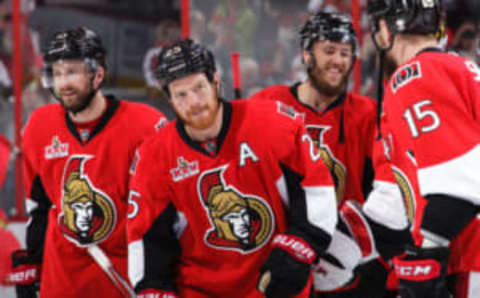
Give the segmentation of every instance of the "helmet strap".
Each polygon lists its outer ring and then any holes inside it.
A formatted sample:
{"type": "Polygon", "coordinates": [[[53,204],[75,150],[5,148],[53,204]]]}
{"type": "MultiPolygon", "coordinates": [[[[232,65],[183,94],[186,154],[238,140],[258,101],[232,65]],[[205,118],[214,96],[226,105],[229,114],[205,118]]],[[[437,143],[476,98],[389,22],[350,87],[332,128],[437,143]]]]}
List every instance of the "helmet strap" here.
{"type": "Polygon", "coordinates": [[[383,81],[384,77],[384,70],[383,72],[385,57],[387,50],[379,50],[379,68],[377,84],[377,129],[378,127],[377,139],[381,139],[381,132],[380,128],[381,124],[381,117],[383,110],[384,83],[383,81]]]}

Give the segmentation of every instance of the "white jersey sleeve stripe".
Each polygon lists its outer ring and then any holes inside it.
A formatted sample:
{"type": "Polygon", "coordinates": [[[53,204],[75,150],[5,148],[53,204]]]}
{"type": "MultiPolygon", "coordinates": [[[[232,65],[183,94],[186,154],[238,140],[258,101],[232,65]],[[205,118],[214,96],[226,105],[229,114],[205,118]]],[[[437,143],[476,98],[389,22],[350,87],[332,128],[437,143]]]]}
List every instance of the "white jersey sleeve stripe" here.
{"type": "Polygon", "coordinates": [[[306,199],[307,217],[308,221],[315,226],[320,228],[332,236],[337,222],[337,211],[335,191],[332,186],[318,186],[316,187],[304,187],[306,199]]]}
{"type": "Polygon", "coordinates": [[[399,230],[407,228],[409,223],[408,221],[408,217],[404,202],[398,185],[390,182],[381,181],[375,180],[373,184],[373,189],[370,193],[367,200],[363,206],[363,212],[376,222],[383,224],[389,228],[399,230]]]}
{"type": "Polygon", "coordinates": [[[139,281],[143,280],[145,270],[144,261],[145,258],[144,253],[144,247],[143,240],[136,240],[138,241],[131,242],[128,246],[128,273],[131,284],[135,287],[139,281]]]}
{"type": "Polygon", "coordinates": [[[480,206],[480,176],[478,172],[480,168],[480,145],[477,145],[471,150],[462,155],[443,163],[419,169],[418,174],[418,178],[421,195],[425,196],[433,194],[441,194],[448,195],[466,200],[480,206]]]}

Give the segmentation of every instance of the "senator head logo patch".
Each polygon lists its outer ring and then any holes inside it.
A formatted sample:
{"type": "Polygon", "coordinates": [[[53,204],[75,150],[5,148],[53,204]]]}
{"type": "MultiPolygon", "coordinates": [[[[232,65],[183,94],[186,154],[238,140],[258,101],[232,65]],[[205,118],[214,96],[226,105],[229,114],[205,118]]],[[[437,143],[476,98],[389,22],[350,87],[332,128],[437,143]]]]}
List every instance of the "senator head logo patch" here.
{"type": "Polygon", "coordinates": [[[71,241],[80,246],[84,246],[100,242],[109,236],[114,228],[116,220],[116,211],[113,203],[110,197],[93,185],[85,171],[85,164],[94,156],[86,155],[73,155],[68,160],[64,168],[64,173],[62,181],[62,211],[58,217],[58,222],[61,231],[66,238],[71,241]]]}
{"type": "Polygon", "coordinates": [[[273,214],[268,204],[261,198],[253,195],[243,194],[232,185],[229,185],[224,181],[223,174],[227,166],[214,169],[205,172],[200,175],[197,186],[200,199],[206,210],[211,224],[211,228],[205,232],[204,241],[210,246],[219,249],[232,250],[245,254],[255,251],[264,245],[271,236],[274,228],[273,214]]]}

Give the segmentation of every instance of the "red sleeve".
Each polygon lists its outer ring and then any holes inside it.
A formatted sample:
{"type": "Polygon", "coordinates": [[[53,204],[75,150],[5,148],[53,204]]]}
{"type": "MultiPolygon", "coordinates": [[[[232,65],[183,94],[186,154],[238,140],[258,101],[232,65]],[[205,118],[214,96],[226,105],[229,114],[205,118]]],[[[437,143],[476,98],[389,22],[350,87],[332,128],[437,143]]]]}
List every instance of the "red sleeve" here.
{"type": "Polygon", "coordinates": [[[290,217],[288,230],[293,234],[297,234],[302,237],[318,252],[324,251],[328,246],[337,222],[337,210],[334,186],[329,170],[322,160],[312,140],[301,122],[298,118],[296,124],[298,125],[293,136],[294,139],[290,148],[287,143],[285,144],[286,154],[281,161],[283,173],[289,198],[289,209],[290,217]]]}
{"type": "Polygon", "coordinates": [[[44,243],[48,222],[48,212],[52,204],[51,200],[46,194],[39,171],[39,157],[43,156],[37,152],[36,137],[36,122],[41,121],[38,115],[34,113],[31,117],[24,130],[23,142],[24,186],[26,201],[26,208],[30,218],[26,233],[26,244],[29,254],[42,256],[44,243]]]}
{"type": "Polygon", "coordinates": [[[128,224],[128,238],[129,242],[137,241],[142,238],[155,219],[170,202],[168,195],[167,183],[160,178],[165,177],[165,173],[160,173],[158,167],[161,162],[156,160],[152,151],[152,145],[154,142],[147,141],[138,148],[131,170],[132,175],[130,179],[130,186],[128,224]]]}

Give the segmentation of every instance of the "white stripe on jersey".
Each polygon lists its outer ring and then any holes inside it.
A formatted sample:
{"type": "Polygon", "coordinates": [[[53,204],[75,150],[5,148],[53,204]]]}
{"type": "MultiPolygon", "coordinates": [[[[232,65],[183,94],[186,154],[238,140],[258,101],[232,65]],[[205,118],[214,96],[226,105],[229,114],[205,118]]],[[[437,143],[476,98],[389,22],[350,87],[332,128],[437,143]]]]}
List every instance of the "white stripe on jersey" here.
{"type": "Polygon", "coordinates": [[[384,225],[391,229],[400,230],[407,228],[409,223],[408,221],[408,217],[404,202],[398,185],[390,182],[375,180],[373,184],[373,189],[370,193],[367,200],[363,206],[363,212],[376,222],[384,225]]]}
{"type": "Polygon", "coordinates": [[[184,213],[183,212],[179,212],[177,211],[178,218],[177,219],[173,225],[173,229],[177,239],[181,239],[180,238],[186,228],[188,224],[188,222],[184,213]]]}
{"type": "Polygon", "coordinates": [[[30,198],[26,198],[26,210],[29,215],[33,211],[38,208],[39,204],[34,200],[30,198]]]}
{"type": "Polygon", "coordinates": [[[138,241],[131,242],[128,246],[128,273],[130,281],[135,289],[136,284],[143,279],[145,270],[144,271],[145,266],[144,261],[145,257],[144,256],[144,247],[143,240],[136,240],[138,241]]]}
{"type": "Polygon", "coordinates": [[[480,167],[480,145],[477,145],[471,150],[462,155],[443,163],[424,168],[418,170],[418,178],[421,195],[424,196],[431,194],[443,194],[452,196],[466,200],[480,206],[480,176],[477,171],[480,167]]]}
{"type": "Polygon", "coordinates": [[[289,206],[289,199],[288,194],[286,181],[284,175],[282,175],[276,182],[277,189],[285,206],[288,208],[289,206]]]}
{"type": "Polygon", "coordinates": [[[307,220],[313,225],[323,230],[332,236],[337,222],[337,217],[336,194],[333,186],[317,186],[315,187],[304,187],[307,213],[307,220]]]}

